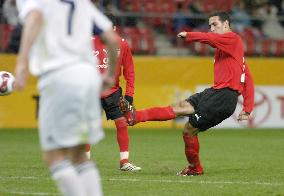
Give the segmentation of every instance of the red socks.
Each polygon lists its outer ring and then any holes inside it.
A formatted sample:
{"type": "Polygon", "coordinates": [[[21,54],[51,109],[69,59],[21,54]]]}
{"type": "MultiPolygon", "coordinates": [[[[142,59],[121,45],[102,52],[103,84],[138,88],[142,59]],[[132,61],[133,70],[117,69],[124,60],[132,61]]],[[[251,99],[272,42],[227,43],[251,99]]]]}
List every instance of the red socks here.
{"type": "Polygon", "coordinates": [[[198,137],[197,135],[193,136],[191,136],[188,134],[183,133],[183,138],[185,145],[185,154],[189,164],[193,167],[198,167],[202,169],[202,167],[199,158],[199,144],[198,137]]]}
{"type": "Polygon", "coordinates": [[[117,139],[119,146],[120,152],[123,152],[128,151],[129,141],[128,133],[128,129],[127,127],[128,125],[125,118],[120,118],[116,120],[115,119],[115,123],[117,130],[117,139]]]}
{"type": "Polygon", "coordinates": [[[136,123],[148,121],[164,121],[174,119],[176,116],[173,110],[172,106],[168,106],[166,107],[156,107],[143,110],[136,111],[136,123]]]}
{"type": "MultiPolygon", "coordinates": [[[[115,120],[115,124],[117,129],[117,139],[120,151],[120,163],[122,164],[128,162],[129,153],[128,150],[129,144],[128,129],[127,127],[128,125],[125,118],[123,117],[115,120]]],[[[86,151],[87,153],[90,152],[90,148],[91,148],[90,144],[86,144],[86,151]]]]}

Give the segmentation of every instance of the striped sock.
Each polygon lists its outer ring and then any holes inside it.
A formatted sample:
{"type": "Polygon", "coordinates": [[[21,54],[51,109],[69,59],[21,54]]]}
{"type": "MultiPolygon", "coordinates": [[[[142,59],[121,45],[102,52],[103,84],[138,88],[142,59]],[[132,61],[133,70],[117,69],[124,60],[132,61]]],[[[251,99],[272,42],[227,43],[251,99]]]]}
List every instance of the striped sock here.
{"type": "Polygon", "coordinates": [[[78,175],[75,169],[72,165],[70,161],[66,160],[57,163],[50,167],[50,171],[53,179],[55,180],[57,184],[59,189],[64,196],[84,196],[84,190],[78,175]]]}
{"type": "Polygon", "coordinates": [[[78,171],[79,177],[80,179],[83,184],[86,194],[86,196],[95,196],[93,195],[99,196],[103,195],[102,190],[101,182],[100,180],[100,176],[98,170],[94,164],[90,161],[87,161],[77,166],[76,167],[77,173],[78,171]]]}

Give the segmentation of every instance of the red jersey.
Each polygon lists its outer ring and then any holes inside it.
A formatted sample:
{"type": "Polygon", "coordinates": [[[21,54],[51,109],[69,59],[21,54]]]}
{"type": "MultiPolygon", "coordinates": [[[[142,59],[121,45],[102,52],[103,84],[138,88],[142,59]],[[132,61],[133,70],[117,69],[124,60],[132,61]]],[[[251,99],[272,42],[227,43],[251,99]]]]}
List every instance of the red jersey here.
{"type": "Polygon", "coordinates": [[[244,57],[244,50],[241,38],[240,36],[233,32],[229,32],[224,34],[209,33],[195,32],[188,32],[185,40],[190,42],[195,41],[208,44],[216,49],[214,59],[214,82],[213,89],[219,89],[228,87],[239,92],[239,93],[243,95],[244,101],[243,106],[243,110],[250,113],[253,109],[254,103],[254,86],[253,81],[244,57]]]}
{"type": "MultiPolygon", "coordinates": [[[[126,81],[126,90],[125,95],[127,95],[133,97],[134,91],[134,79],[135,81],[134,67],[132,55],[131,50],[126,40],[122,38],[120,38],[120,43],[118,51],[118,56],[117,63],[115,67],[115,83],[113,87],[109,90],[102,93],[101,97],[104,98],[108,96],[118,90],[120,86],[119,83],[119,77],[121,76],[121,72],[123,72],[123,75],[126,81]]],[[[95,36],[93,39],[94,47],[94,55],[97,57],[98,61],[98,67],[101,73],[105,72],[108,66],[108,63],[107,52],[104,45],[101,41],[99,37],[95,36]]]]}

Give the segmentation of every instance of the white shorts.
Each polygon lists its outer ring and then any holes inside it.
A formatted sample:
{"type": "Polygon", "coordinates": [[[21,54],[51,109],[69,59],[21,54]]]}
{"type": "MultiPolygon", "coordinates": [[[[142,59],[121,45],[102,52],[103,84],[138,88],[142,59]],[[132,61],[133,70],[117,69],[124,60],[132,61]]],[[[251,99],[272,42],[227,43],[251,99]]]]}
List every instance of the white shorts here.
{"type": "Polygon", "coordinates": [[[40,93],[39,121],[40,139],[41,146],[44,151],[71,147],[86,143],[95,144],[105,136],[101,126],[101,106],[100,102],[101,80],[101,76],[94,66],[79,64],[71,66],[67,66],[59,70],[55,70],[40,77],[39,80],[38,86],[40,93]]]}

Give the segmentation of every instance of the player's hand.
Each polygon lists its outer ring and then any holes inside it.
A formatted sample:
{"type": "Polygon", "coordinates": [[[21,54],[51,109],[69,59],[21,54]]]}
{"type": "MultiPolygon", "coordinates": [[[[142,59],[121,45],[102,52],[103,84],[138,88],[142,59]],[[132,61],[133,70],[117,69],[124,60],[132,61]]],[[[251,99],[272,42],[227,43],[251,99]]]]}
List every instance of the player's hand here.
{"type": "Polygon", "coordinates": [[[14,89],[17,90],[22,90],[26,85],[27,80],[28,76],[28,71],[26,65],[22,64],[23,63],[19,63],[16,65],[15,72],[15,80],[13,86],[14,89]]]}
{"type": "Polygon", "coordinates": [[[181,38],[185,38],[187,34],[188,33],[184,31],[179,33],[178,33],[177,37],[181,38]]]}
{"type": "Polygon", "coordinates": [[[239,115],[237,120],[239,121],[248,120],[250,118],[250,114],[244,111],[241,111],[239,115]]]}

